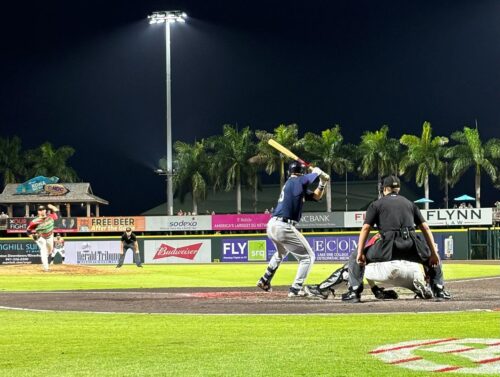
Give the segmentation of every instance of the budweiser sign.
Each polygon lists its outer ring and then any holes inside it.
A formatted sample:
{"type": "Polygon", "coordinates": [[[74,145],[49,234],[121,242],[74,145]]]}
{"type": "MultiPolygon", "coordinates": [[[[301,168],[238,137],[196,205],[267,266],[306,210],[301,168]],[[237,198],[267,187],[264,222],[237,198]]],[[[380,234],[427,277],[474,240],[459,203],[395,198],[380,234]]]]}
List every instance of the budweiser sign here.
{"type": "Polygon", "coordinates": [[[153,258],[154,260],[172,257],[176,257],[191,260],[195,258],[199,251],[203,243],[200,242],[195,244],[178,247],[174,247],[167,244],[162,243],[156,252],[153,258]]]}

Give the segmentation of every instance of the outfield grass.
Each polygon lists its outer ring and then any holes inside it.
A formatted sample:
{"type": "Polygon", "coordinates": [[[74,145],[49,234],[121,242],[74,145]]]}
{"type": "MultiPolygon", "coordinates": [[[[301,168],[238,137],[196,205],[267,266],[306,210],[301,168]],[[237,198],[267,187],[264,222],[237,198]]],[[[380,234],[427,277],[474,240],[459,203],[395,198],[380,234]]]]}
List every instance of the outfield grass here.
{"type": "MultiPolygon", "coordinates": [[[[94,267],[99,274],[79,274],[44,273],[38,269],[29,273],[13,275],[3,273],[0,266],[0,291],[9,291],[68,290],[90,289],[148,288],[175,287],[249,287],[254,285],[265,269],[265,264],[227,264],[185,265],[146,265],[143,269],[139,269],[133,265],[117,269],[113,266],[101,267],[94,267]]],[[[478,277],[496,276],[500,275],[500,266],[491,264],[484,265],[474,264],[444,264],[445,279],[460,279],[478,277]]],[[[297,263],[283,263],[273,281],[274,285],[288,285],[292,282],[297,270],[297,263]]],[[[316,263],[308,279],[308,283],[316,283],[322,281],[341,264],[330,264],[316,263]]]]}
{"type": "MultiPolygon", "coordinates": [[[[261,376],[269,377],[324,376],[424,376],[428,374],[385,364],[367,353],[377,347],[406,341],[445,338],[500,338],[500,312],[487,312],[323,315],[171,315],[149,314],[102,314],[59,312],[0,311],[0,377],[47,376],[261,376]]],[[[15,275],[0,274],[0,288],[5,291],[35,290],[86,289],[210,286],[252,286],[265,268],[264,264],[212,264],[208,265],[179,265],[145,266],[143,270],[130,265],[118,270],[111,267],[99,267],[100,275],[70,275],[35,272],[15,275]]],[[[499,275],[499,265],[447,264],[444,268],[448,280],[499,275]]],[[[460,355],[436,355],[423,349],[414,354],[444,364],[449,363],[466,367],[473,365],[460,355]]],[[[296,272],[296,263],[282,264],[274,282],[279,285],[289,285],[296,272]]],[[[340,265],[316,264],[309,280],[313,282],[323,279],[340,265]]]]}
{"type": "MultiPolygon", "coordinates": [[[[84,314],[74,313],[41,313],[0,311],[0,375],[5,376],[231,376],[421,376],[427,375],[383,363],[367,352],[380,346],[411,340],[421,340],[441,338],[486,338],[499,337],[500,313],[481,313],[305,316],[265,316],[127,315],[84,314]]],[[[457,354],[441,357],[443,362],[462,357],[457,354]]]]}

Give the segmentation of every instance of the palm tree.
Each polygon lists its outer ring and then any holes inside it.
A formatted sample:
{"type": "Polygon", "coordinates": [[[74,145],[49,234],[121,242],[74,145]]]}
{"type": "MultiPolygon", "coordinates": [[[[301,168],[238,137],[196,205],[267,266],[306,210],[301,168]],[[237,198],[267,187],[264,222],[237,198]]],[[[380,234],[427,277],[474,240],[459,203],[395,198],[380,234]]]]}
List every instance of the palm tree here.
{"type": "Polygon", "coordinates": [[[47,176],[57,176],[63,182],[74,182],[78,180],[78,177],[74,169],[67,165],[67,160],[76,152],[71,146],[65,146],[55,149],[50,142],[46,142],[34,150],[27,151],[27,162],[29,166],[28,172],[30,176],[42,175],[47,176]]]}
{"type": "Polygon", "coordinates": [[[241,185],[246,177],[245,172],[251,168],[249,161],[250,158],[255,155],[255,143],[252,141],[253,133],[248,126],[240,131],[237,128],[230,125],[223,125],[223,135],[211,137],[208,141],[213,154],[209,160],[211,174],[214,180],[214,188],[225,186],[225,191],[229,191],[236,187],[236,192],[237,212],[241,214],[241,185]]]}
{"type": "MultiPolygon", "coordinates": [[[[448,138],[438,136],[433,138],[431,124],[425,120],[422,127],[422,133],[420,138],[415,135],[404,134],[400,139],[400,143],[407,147],[406,153],[401,160],[399,166],[400,174],[407,173],[411,167],[416,166],[415,180],[418,187],[424,186],[425,198],[429,200],[429,174],[438,175],[444,170],[444,165],[441,159],[444,152],[443,146],[448,143],[448,138]]],[[[425,209],[429,209],[429,203],[425,202],[425,209]]]]}
{"type": "MultiPolygon", "coordinates": [[[[336,125],[335,127],[322,131],[320,135],[309,132],[305,134],[303,138],[297,143],[312,157],[311,161],[325,170],[328,175],[332,176],[332,171],[340,175],[352,170],[353,164],[347,157],[346,152],[346,147],[343,143],[343,137],[341,133],[340,126],[336,125]]],[[[326,190],[326,204],[327,212],[331,212],[332,208],[331,185],[329,181],[326,190]]]]}
{"type": "Polygon", "coordinates": [[[10,183],[16,183],[22,180],[25,176],[26,170],[23,162],[21,140],[19,137],[15,136],[11,138],[0,138],[0,174],[2,174],[3,180],[3,184],[6,185],[10,183]]]}
{"type": "Polygon", "coordinates": [[[389,129],[387,125],[383,125],[381,129],[373,132],[369,131],[365,132],[361,137],[361,141],[358,147],[358,153],[361,165],[358,169],[362,176],[368,176],[376,172],[377,177],[379,197],[381,194],[381,179],[383,175],[392,174],[397,174],[398,169],[399,145],[398,140],[388,137],[388,133],[389,129]]]}
{"type": "Polygon", "coordinates": [[[258,140],[257,147],[258,154],[257,155],[259,160],[265,162],[265,169],[268,174],[271,174],[278,170],[280,175],[280,188],[283,187],[285,180],[285,171],[284,167],[285,161],[285,157],[268,144],[268,140],[271,138],[287,148],[292,149],[297,148],[298,136],[298,126],[295,124],[286,125],[282,124],[275,128],[273,133],[259,130],[255,132],[256,136],[258,140]]]}
{"type": "Polygon", "coordinates": [[[449,147],[444,156],[452,160],[451,167],[451,181],[452,185],[456,184],[461,177],[469,168],[473,167],[475,171],[475,189],[476,207],[480,209],[480,196],[481,174],[483,169],[495,184],[497,178],[497,171],[494,164],[494,159],[500,158],[500,140],[495,138],[491,139],[483,144],[477,128],[464,127],[463,131],[456,131],[450,137],[459,144],[449,147]]]}
{"type": "Polygon", "coordinates": [[[191,193],[192,197],[192,209],[193,213],[198,213],[198,202],[206,198],[207,184],[208,177],[207,158],[205,150],[205,143],[203,139],[200,143],[195,140],[194,144],[190,144],[178,141],[174,143],[175,157],[174,164],[176,168],[175,174],[173,177],[173,182],[181,202],[183,202],[186,194],[191,193]]]}

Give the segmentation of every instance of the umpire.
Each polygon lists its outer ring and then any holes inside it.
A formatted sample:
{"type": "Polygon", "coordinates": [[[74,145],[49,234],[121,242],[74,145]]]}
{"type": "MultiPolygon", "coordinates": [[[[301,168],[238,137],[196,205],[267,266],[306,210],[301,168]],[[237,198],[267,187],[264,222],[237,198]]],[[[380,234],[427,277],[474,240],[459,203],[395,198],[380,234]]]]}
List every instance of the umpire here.
{"type": "Polygon", "coordinates": [[[363,289],[363,282],[364,266],[371,262],[381,262],[393,260],[406,260],[421,263],[429,280],[434,297],[438,299],[451,299],[450,294],[444,290],[444,282],[441,262],[435,246],[434,239],[429,227],[417,206],[403,196],[399,195],[400,187],[400,179],[395,176],[387,176],[383,182],[383,197],[371,203],[366,212],[365,221],[360,233],[357,250],[357,254],[352,253],[349,260],[349,287],[348,292],[342,295],[342,301],[351,302],[359,302],[361,293],[363,289]],[[370,231],[376,223],[381,238],[366,249],[365,245],[370,231]],[[426,242],[416,235],[415,226],[419,228],[424,236],[426,242]]]}
{"type": "Polygon", "coordinates": [[[140,259],[139,248],[136,236],[132,231],[131,227],[127,227],[121,238],[120,249],[120,257],[116,268],[120,268],[123,264],[125,259],[126,252],[130,249],[132,251],[134,263],[139,267],[142,267],[141,261],[140,259]]]}

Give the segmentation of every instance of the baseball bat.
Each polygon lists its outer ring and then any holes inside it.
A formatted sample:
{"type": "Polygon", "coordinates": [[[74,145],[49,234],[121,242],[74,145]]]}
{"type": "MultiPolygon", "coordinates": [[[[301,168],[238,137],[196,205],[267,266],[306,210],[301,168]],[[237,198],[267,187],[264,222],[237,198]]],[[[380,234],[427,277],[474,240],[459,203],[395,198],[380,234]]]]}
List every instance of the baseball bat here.
{"type": "MultiPolygon", "coordinates": [[[[309,163],[303,160],[296,155],[287,148],[282,145],[274,140],[275,139],[269,139],[267,143],[284,155],[306,166],[310,172],[313,168],[310,163],[309,163]]],[[[329,175],[323,172],[324,173],[320,175],[324,180],[328,180],[330,179],[329,175]]]]}

